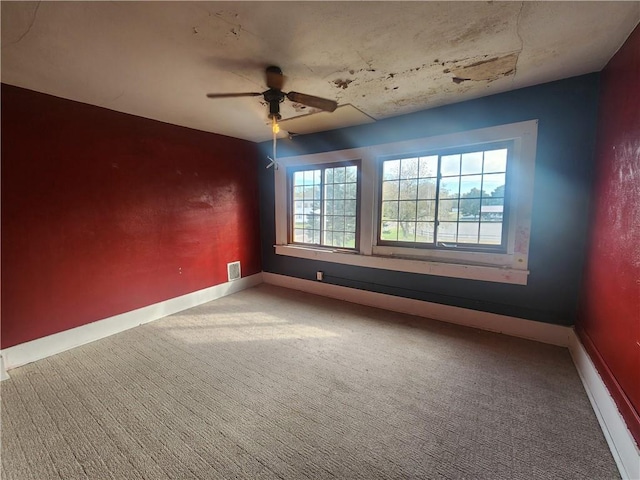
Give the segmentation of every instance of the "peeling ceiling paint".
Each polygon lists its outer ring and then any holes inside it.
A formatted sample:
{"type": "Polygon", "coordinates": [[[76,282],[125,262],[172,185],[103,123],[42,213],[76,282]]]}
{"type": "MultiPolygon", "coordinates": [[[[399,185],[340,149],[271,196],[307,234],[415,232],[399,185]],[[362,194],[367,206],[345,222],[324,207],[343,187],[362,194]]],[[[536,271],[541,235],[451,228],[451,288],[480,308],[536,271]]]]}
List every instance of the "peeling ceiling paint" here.
{"type": "MultiPolygon", "coordinates": [[[[2,82],[165,122],[255,141],[269,140],[268,109],[261,97],[207,100],[206,93],[261,92],[265,90],[264,67],[279,64],[287,77],[284,89],[333,99],[342,105],[350,104],[370,117],[379,119],[595,71],[602,69],[640,20],[640,2],[580,2],[538,2],[183,2],[2,2],[2,82]]],[[[280,109],[285,119],[315,112],[313,108],[285,101],[280,109]]]]}

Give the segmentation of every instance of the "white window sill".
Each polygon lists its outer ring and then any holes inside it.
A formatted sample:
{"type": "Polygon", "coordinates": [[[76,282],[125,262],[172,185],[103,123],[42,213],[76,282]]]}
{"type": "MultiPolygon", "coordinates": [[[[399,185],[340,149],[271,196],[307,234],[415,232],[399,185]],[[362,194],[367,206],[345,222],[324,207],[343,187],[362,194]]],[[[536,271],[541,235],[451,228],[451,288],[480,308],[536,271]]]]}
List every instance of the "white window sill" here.
{"type": "Polygon", "coordinates": [[[393,256],[371,255],[364,255],[357,252],[335,251],[326,249],[288,245],[275,245],[275,253],[281,255],[358,266],[422,274],[513,284],[526,285],[529,271],[510,268],[506,266],[485,265],[466,263],[449,263],[422,259],[400,258],[393,256]]]}

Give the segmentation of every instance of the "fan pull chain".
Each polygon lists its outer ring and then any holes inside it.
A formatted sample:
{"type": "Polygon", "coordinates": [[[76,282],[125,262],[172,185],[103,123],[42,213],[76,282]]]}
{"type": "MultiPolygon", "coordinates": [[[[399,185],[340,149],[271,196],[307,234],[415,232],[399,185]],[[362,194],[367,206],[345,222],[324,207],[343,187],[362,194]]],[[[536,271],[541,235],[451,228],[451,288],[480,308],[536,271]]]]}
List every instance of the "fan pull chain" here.
{"type": "Polygon", "coordinates": [[[271,162],[267,167],[275,166],[276,171],[278,168],[276,152],[277,140],[277,134],[280,130],[276,117],[274,116],[272,119],[273,144],[273,157],[267,157],[271,162]]]}

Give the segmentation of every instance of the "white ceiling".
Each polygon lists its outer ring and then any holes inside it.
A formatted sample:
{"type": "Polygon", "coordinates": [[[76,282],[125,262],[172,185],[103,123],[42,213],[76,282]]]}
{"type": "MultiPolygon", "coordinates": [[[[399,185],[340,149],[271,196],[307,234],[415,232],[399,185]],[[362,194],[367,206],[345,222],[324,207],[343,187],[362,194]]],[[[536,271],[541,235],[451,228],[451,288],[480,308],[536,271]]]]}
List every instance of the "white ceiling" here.
{"type": "MultiPolygon", "coordinates": [[[[10,2],[2,1],[2,82],[115,110],[206,131],[257,141],[270,139],[267,111],[260,97],[207,100],[205,93],[265,91],[263,68],[270,64],[280,65],[288,79],[284,89],[338,100],[339,104],[350,104],[375,120],[549,81],[601,70],[640,20],[640,1],[628,2],[359,2],[10,2]]],[[[310,113],[286,100],[282,107],[283,119],[310,113]]]]}

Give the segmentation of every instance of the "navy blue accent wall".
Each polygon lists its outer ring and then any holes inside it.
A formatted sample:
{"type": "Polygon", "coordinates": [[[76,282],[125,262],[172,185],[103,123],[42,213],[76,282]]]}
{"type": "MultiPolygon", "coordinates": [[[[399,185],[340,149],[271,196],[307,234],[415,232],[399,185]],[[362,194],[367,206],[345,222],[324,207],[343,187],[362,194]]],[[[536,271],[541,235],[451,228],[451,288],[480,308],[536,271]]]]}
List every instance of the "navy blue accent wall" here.
{"type": "MultiPolygon", "coordinates": [[[[278,143],[279,157],[359,147],[457,132],[535,119],[539,119],[532,227],[529,263],[530,275],[526,286],[416,274],[336,264],[276,255],[274,251],[275,235],[273,169],[260,169],[261,224],[263,271],[312,280],[317,270],[322,270],[328,283],[399,296],[562,325],[572,325],[575,319],[578,295],[585,255],[585,240],[588,222],[589,198],[594,168],[594,151],[598,104],[599,74],[590,74],[379,121],[373,124],[296,137],[278,143]]],[[[270,153],[271,142],[260,144],[264,157],[270,153]]]]}

